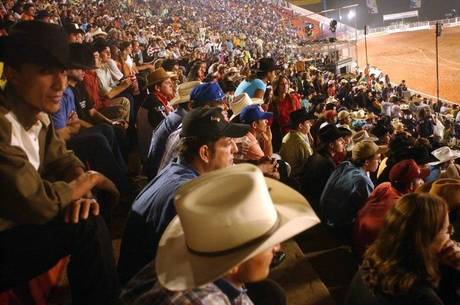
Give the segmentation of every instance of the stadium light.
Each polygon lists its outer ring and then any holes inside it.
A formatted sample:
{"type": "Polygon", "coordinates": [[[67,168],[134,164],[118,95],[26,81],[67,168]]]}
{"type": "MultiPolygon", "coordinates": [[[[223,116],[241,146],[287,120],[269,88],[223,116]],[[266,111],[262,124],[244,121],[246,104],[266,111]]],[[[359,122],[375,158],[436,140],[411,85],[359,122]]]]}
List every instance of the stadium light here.
{"type": "Polygon", "coordinates": [[[356,12],[354,10],[350,10],[348,14],[348,20],[351,20],[356,17],[356,12]]]}

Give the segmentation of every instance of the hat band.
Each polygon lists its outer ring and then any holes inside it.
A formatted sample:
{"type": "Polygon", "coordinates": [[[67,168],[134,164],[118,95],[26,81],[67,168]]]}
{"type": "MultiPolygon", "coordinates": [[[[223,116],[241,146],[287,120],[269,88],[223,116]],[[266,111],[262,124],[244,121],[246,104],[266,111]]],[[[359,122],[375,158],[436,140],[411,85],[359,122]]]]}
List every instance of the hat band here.
{"type": "Polygon", "coordinates": [[[277,218],[274,224],[267,232],[256,238],[235,247],[228,249],[220,251],[208,252],[204,252],[195,250],[186,245],[188,250],[192,253],[199,256],[212,257],[222,256],[230,254],[244,249],[252,246],[264,240],[273,235],[275,231],[279,228],[280,224],[280,218],[278,214],[277,213],[277,218]]]}

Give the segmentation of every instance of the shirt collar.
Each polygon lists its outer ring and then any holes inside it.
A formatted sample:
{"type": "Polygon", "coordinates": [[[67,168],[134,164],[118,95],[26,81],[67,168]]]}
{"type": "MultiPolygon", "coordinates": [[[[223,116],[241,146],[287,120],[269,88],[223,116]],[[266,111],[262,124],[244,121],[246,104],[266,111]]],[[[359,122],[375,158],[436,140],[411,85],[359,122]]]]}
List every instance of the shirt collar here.
{"type": "Polygon", "coordinates": [[[168,105],[169,101],[168,97],[160,92],[156,91],[153,94],[163,105],[164,106],[166,107],[168,105]]]}
{"type": "Polygon", "coordinates": [[[25,130],[29,130],[33,126],[39,121],[45,126],[48,127],[50,123],[49,115],[41,111],[35,116],[36,108],[34,108],[26,102],[20,97],[17,94],[13,87],[7,85],[2,95],[2,102],[5,106],[7,108],[13,112],[17,119],[24,128],[25,130]]]}
{"type": "Polygon", "coordinates": [[[231,284],[231,283],[224,279],[219,279],[213,282],[228,298],[232,304],[235,304],[234,300],[238,298],[240,295],[245,293],[246,289],[242,288],[238,288],[231,284]]]}

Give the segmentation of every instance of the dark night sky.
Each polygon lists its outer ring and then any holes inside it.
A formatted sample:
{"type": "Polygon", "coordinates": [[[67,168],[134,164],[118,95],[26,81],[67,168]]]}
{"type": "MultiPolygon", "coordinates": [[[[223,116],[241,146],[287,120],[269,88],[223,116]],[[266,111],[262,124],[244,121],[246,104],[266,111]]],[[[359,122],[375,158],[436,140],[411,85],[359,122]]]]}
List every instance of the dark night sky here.
{"type": "MultiPolygon", "coordinates": [[[[383,15],[415,10],[410,8],[410,0],[377,0],[379,14],[373,15],[368,14],[366,3],[366,0],[322,0],[321,4],[305,6],[305,8],[314,12],[318,12],[327,9],[333,9],[357,3],[360,4],[357,11],[358,17],[357,22],[360,29],[366,24],[370,25],[371,27],[384,26],[383,15]]],[[[460,17],[460,0],[422,0],[422,5],[419,11],[419,20],[421,21],[445,19],[445,13],[450,12],[454,7],[457,11],[457,16],[460,17]]],[[[348,8],[340,12],[343,17],[342,22],[345,23],[350,23],[347,19],[348,8]]],[[[333,11],[335,12],[328,13],[327,17],[338,19],[338,11],[333,11]]],[[[406,20],[409,21],[417,21],[416,18],[406,20]]],[[[350,25],[354,26],[354,21],[351,21],[350,25]]],[[[389,25],[388,21],[385,25],[389,25]]]]}

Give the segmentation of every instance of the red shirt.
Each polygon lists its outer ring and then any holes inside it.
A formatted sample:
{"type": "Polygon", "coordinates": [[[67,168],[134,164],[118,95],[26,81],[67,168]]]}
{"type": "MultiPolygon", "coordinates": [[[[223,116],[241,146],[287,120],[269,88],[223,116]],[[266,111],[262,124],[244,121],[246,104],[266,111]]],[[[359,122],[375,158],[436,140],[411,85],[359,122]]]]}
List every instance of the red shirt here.
{"type": "Polygon", "coordinates": [[[282,134],[284,135],[288,133],[290,128],[289,129],[290,117],[290,113],[301,108],[300,97],[296,94],[290,94],[290,99],[287,94],[284,99],[278,100],[277,106],[278,116],[278,122],[281,128],[282,134]]]}
{"type": "Polygon", "coordinates": [[[95,71],[93,71],[87,70],[89,71],[85,71],[84,81],[84,86],[87,93],[88,97],[94,104],[95,109],[99,110],[100,109],[106,107],[105,103],[109,100],[108,99],[102,98],[100,95],[100,87],[99,80],[97,76],[95,71]]]}
{"type": "Polygon", "coordinates": [[[355,223],[353,233],[353,242],[356,250],[361,256],[370,244],[375,240],[383,225],[388,212],[399,199],[402,195],[401,193],[392,187],[390,182],[385,182],[376,187],[361,210],[358,213],[355,223]]]}

